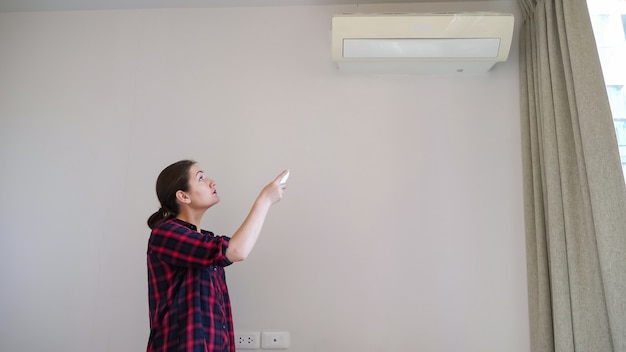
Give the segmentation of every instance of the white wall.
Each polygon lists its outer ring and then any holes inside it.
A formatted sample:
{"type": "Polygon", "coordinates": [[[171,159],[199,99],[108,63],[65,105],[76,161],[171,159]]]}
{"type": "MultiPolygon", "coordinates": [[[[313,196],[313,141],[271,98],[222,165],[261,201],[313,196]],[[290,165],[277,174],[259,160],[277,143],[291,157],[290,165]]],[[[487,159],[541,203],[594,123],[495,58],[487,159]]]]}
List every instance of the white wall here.
{"type": "Polygon", "coordinates": [[[529,351],[519,123],[517,38],[508,61],[485,75],[463,78],[434,76],[345,74],[337,71],[330,57],[330,15],[339,12],[404,11],[508,11],[520,15],[513,1],[380,6],[306,7],[0,14],[0,347],[1,351],[126,352],[144,350],[148,334],[145,252],[149,231],[144,221],[158,206],[153,188],[160,169],[181,158],[195,158],[217,182],[222,202],[208,212],[203,226],[221,234],[231,234],[239,224],[260,189],[286,166],[293,170],[287,195],[271,211],[259,243],[249,260],[227,268],[237,330],[290,330],[293,352],[410,351],[529,351]]]}

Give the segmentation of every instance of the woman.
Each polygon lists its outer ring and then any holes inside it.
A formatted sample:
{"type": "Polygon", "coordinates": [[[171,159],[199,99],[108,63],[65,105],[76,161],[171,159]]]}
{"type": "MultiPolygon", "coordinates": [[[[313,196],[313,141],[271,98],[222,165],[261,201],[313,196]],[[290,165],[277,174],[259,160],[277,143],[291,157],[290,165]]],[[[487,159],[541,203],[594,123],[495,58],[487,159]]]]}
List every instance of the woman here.
{"type": "Polygon", "coordinates": [[[248,215],[232,237],[216,236],[207,230],[200,230],[201,219],[208,208],[218,203],[220,199],[213,180],[206,176],[195,161],[183,160],[166,167],[158,176],[156,190],[161,208],[148,219],[148,225],[152,230],[148,245],[147,257],[149,290],[150,330],[147,352],[235,352],[234,333],[230,302],[226,284],[224,267],[234,262],[245,260],[251,251],[259,235],[266,216],[271,206],[282,198],[286,185],[279,181],[288,171],[284,171],[263,189],[255,201],[248,215]]]}

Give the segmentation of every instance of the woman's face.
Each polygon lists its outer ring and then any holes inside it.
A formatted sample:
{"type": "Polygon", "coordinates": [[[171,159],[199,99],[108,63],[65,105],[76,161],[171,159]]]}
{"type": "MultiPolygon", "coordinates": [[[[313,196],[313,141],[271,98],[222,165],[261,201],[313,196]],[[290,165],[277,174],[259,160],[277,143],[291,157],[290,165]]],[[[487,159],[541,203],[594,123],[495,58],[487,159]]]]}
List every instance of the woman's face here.
{"type": "Polygon", "coordinates": [[[220,199],[215,188],[215,183],[212,179],[205,175],[203,170],[196,164],[191,166],[189,173],[189,189],[188,193],[190,201],[190,206],[196,208],[203,208],[207,209],[212,206],[218,203],[220,199]]]}

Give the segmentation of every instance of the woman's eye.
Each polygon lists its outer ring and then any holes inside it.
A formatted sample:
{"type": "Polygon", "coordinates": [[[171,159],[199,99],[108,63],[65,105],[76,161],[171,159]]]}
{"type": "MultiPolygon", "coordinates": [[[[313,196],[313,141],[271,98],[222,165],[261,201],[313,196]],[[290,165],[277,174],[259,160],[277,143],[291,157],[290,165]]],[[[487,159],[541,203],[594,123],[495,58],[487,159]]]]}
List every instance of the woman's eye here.
{"type": "Polygon", "coordinates": [[[204,175],[200,175],[199,180],[200,181],[204,181],[204,175]]]}

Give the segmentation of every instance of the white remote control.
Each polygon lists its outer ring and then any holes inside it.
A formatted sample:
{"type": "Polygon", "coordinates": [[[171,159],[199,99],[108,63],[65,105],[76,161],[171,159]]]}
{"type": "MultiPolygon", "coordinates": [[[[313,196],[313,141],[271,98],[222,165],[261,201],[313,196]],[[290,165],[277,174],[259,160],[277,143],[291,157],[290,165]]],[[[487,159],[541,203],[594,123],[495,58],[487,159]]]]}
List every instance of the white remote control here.
{"type": "Polygon", "coordinates": [[[281,178],[280,184],[282,184],[286,183],[287,179],[289,178],[290,172],[288,171],[282,179],[281,178]]]}

